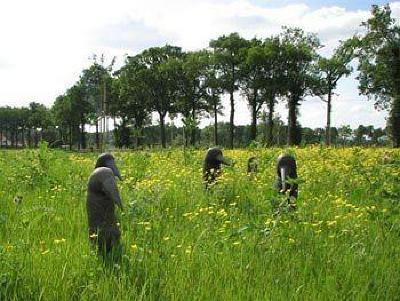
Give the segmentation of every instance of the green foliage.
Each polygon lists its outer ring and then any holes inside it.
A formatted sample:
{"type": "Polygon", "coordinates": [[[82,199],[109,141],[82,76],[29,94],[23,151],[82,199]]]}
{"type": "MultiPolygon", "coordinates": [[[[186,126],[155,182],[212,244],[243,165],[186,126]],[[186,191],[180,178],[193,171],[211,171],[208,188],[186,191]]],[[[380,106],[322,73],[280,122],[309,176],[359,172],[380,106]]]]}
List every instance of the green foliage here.
{"type": "Polygon", "coordinates": [[[383,7],[377,5],[373,5],[371,11],[372,16],[367,21],[362,23],[366,30],[365,34],[356,36],[346,41],[345,45],[350,53],[359,60],[358,70],[360,71],[359,80],[359,88],[361,93],[375,100],[375,105],[377,109],[390,109],[391,113],[390,123],[392,131],[393,143],[394,147],[400,147],[400,28],[395,19],[391,15],[391,10],[389,4],[383,7]]]}
{"type": "Polygon", "coordinates": [[[201,174],[203,151],[179,150],[120,152],[115,154],[125,180],[118,184],[126,209],[119,217],[122,234],[121,260],[103,262],[90,247],[87,240],[87,221],[85,209],[86,182],[96,159],[96,154],[79,154],[48,150],[43,143],[40,150],[0,151],[0,197],[3,202],[0,208],[0,299],[5,300],[212,300],[304,299],[308,300],[351,299],[392,300],[399,295],[400,272],[396,263],[400,255],[399,184],[400,155],[399,150],[351,148],[342,149],[310,148],[292,148],[285,150],[297,156],[299,178],[299,196],[295,212],[286,205],[284,196],[277,195],[273,188],[276,160],[282,149],[262,149],[224,151],[224,155],[236,161],[235,167],[224,167],[217,184],[209,190],[204,189],[201,174]],[[25,167],[40,164],[40,158],[47,159],[46,179],[30,187],[22,185],[18,174],[35,175],[25,167]],[[252,177],[246,174],[247,158],[257,156],[260,171],[252,177]],[[18,188],[24,200],[18,204],[12,202],[18,188]]]}
{"type": "MultiPolygon", "coordinates": [[[[0,133],[7,147],[36,146],[41,139],[52,142],[51,147],[77,147],[83,149],[95,139],[96,148],[100,150],[99,121],[114,118],[114,146],[143,148],[145,144],[160,144],[165,149],[167,144],[218,145],[239,146],[247,145],[252,141],[261,141],[267,145],[283,145],[285,139],[289,145],[300,145],[302,137],[311,138],[302,144],[323,142],[320,135],[323,129],[307,129],[304,136],[298,120],[299,105],[309,96],[328,96],[327,125],[325,144],[330,145],[332,136],[330,123],[331,99],[338,80],[352,71],[348,64],[354,56],[359,59],[360,83],[360,92],[376,99],[376,108],[390,108],[391,114],[386,132],[393,136],[394,146],[400,145],[400,48],[399,27],[391,16],[390,6],[372,6],[372,17],[362,24],[366,27],[366,32],[342,43],[331,58],[321,58],[318,54],[321,45],[317,35],[305,32],[301,29],[284,27],[281,33],[262,40],[257,38],[246,40],[236,33],[221,36],[209,42],[209,49],[187,52],[176,46],[151,47],[134,56],[127,56],[124,65],[113,73],[115,58],[106,66],[104,56],[94,57],[91,65],[82,71],[80,79],[63,94],[57,97],[51,111],[37,103],[31,103],[29,108],[0,108],[0,133]],[[234,125],[235,105],[235,94],[238,90],[246,99],[252,116],[251,127],[234,125]],[[221,100],[225,94],[229,94],[230,110],[229,129],[224,123],[219,129],[218,115],[223,114],[221,100]],[[275,113],[275,106],[278,101],[288,103],[288,121],[286,127],[275,113]],[[209,129],[199,130],[199,124],[203,117],[213,117],[213,134],[209,129]],[[97,127],[95,136],[86,132],[88,124],[97,127]],[[178,128],[173,124],[177,117],[184,122],[183,128],[178,128]],[[158,114],[158,125],[152,125],[153,112],[158,114]],[[259,133],[259,117],[264,121],[263,132],[259,133]],[[166,124],[170,118],[172,125],[166,124]]],[[[108,127],[109,122],[104,122],[101,131],[108,127]]]]}
{"type": "Polygon", "coordinates": [[[319,39],[315,34],[307,33],[298,28],[284,28],[284,32],[280,34],[281,47],[285,64],[285,75],[283,79],[283,94],[287,96],[289,113],[288,116],[288,145],[299,145],[301,141],[299,138],[300,129],[298,127],[297,117],[298,111],[298,107],[305,96],[315,94],[320,86],[319,78],[317,73],[317,69],[315,65],[318,57],[317,50],[321,47],[319,39]]]}
{"type": "Polygon", "coordinates": [[[351,60],[351,55],[347,54],[343,45],[336,49],[333,55],[330,59],[326,58],[320,58],[318,62],[318,69],[321,74],[320,87],[321,91],[319,91],[320,96],[327,95],[327,100],[325,100],[327,103],[327,121],[326,132],[327,130],[326,141],[327,145],[331,145],[331,119],[332,97],[333,91],[336,89],[337,83],[343,76],[348,76],[352,72],[352,68],[348,65],[351,60]]]}
{"type": "Polygon", "coordinates": [[[233,148],[234,144],[234,115],[235,109],[234,92],[238,90],[242,73],[240,71],[241,64],[244,60],[246,50],[250,42],[243,38],[237,33],[232,33],[229,35],[221,35],[218,39],[210,41],[209,46],[213,49],[214,59],[218,77],[218,86],[223,90],[230,94],[230,130],[229,134],[230,148],[233,148]]]}
{"type": "Polygon", "coordinates": [[[341,51],[341,47],[335,50],[335,51],[332,57],[328,59],[329,58],[320,58],[318,62],[319,66],[319,70],[322,74],[322,85],[323,83],[322,91],[326,94],[328,94],[329,90],[331,91],[335,89],[339,80],[344,76],[349,76],[352,70],[351,66],[347,66],[350,62],[351,58],[350,56],[343,55],[343,51],[341,51]]]}
{"type": "MultiPolygon", "coordinates": [[[[175,61],[176,67],[179,71],[177,78],[178,84],[178,94],[176,104],[177,108],[177,112],[181,113],[183,117],[182,119],[187,133],[190,138],[190,144],[195,146],[196,140],[196,132],[198,129],[198,118],[208,109],[207,98],[208,98],[206,82],[207,72],[210,64],[209,55],[206,51],[201,51],[197,52],[190,52],[186,53],[179,59],[175,61]]],[[[187,145],[188,137],[185,137],[185,142],[187,145]]]]}
{"type": "Polygon", "coordinates": [[[249,45],[248,41],[241,37],[240,37],[238,33],[232,33],[229,35],[223,35],[215,40],[211,40],[209,44],[214,51],[215,61],[220,75],[219,79],[221,87],[228,92],[232,93],[238,89],[238,83],[240,76],[239,67],[245,57],[245,53],[246,49],[249,45]]]}
{"type": "Polygon", "coordinates": [[[179,67],[178,60],[182,55],[182,51],[180,47],[167,45],[163,47],[153,47],[146,50],[134,58],[144,69],[140,74],[144,84],[144,91],[149,94],[149,109],[158,113],[159,117],[161,134],[160,132],[161,143],[164,148],[166,147],[165,124],[165,118],[168,113],[176,113],[176,99],[178,95],[178,87],[179,67]]]}

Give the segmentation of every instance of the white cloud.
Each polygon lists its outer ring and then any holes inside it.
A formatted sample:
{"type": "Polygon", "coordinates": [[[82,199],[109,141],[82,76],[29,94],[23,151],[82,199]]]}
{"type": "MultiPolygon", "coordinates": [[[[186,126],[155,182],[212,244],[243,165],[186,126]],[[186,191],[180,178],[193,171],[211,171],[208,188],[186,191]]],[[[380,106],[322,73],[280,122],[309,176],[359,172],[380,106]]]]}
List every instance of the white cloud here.
{"type": "MultiPolygon", "coordinates": [[[[329,54],[337,44],[339,39],[344,39],[360,29],[359,24],[368,17],[369,11],[349,11],[340,7],[322,7],[318,9],[312,9],[301,2],[277,8],[263,7],[252,4],[247,0],[200,1],[190,0],[152,0],[142,1],[136,0],[96,1],[92,0],[80,1],[76,0],[64,1],[39,0],[35,1],[14,0],[3,3],[0,12],[0,39],[1,43],[0,64],[0,105],[25,105],[32,101],[38,101],[50,105],[57,95],[61,94],[78,79],[82,69],[90,64],[89,58],[93,53],[104,54],[109,58],[116,55],[121,65],[125,53],[133,54],[145,48],[166,43],[177,45],[189,50],[207,47],[210,40],[224,34],[237,31],[245,37],[265,37],[279,32],[282,25],[297,26],[309,31],[317,32],[326,46],[322,53],[329,54]]],[[[384,124],[385,113],[376,113],[372,104],[360,98],[354,80],[343,80],[338,89],[339,96],[334,106],[333,125],[342,124],[372,123],[380,126],[384,124]]],[[[325,122],[324,103],[309,100],[301,105],[301,121],[304,126],[322,126],[325,122]]],[[[238,101],[236,119],[237,124],[249,123],[246,103],[238,101]]],[[[394,16],[400,17],[400,3],[396,2],[391,5],[394,16]]],[[[280,108],[281,115],[285,117],[285,108],[280,108]]],[[[224,118],[229,118],[228,108],[224,118]]]]}

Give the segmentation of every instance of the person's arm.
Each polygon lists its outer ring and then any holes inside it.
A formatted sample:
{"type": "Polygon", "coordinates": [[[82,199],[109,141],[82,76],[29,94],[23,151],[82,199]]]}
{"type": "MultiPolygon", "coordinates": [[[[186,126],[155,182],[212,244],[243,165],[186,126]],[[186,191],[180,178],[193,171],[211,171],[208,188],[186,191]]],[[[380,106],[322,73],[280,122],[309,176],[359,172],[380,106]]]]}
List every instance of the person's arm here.
{"type": "Polygon", "coordinates": [[[122,203],[118,189],[114,176],[111,172],[110,175],[106,176],[103,182],[103,189],[105,194],[123,211],[123,207],[122,203]]]}

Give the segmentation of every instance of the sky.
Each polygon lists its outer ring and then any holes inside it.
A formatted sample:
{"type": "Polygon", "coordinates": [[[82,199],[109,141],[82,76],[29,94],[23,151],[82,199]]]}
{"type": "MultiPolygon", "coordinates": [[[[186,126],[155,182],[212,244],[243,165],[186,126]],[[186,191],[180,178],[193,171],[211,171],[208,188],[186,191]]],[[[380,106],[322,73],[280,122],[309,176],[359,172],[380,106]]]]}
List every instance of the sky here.
{"type": "MultiPolygon", "coordinates": [[[[387,1],[337,0],[318,1],[314,0],[170,0],[148,0],[144,1],[130,0],[117,0],[111,1],[95,0],[42,0],[30,1],[15,0],[2,2],[0,13],[0,106],[25,106],[34,101],[51,106],[57,96],[63,93],[78,80],[82,70],[90,65],[93,54],[104,54],[108,63],[115,55],[117,59],[116,67],[121,66],[126,55],[134,55],[147,48],[168,44],[180,46],[185,50],[195,50],[207,47],[210,40],[232,32],[239,32],[244,38],[264,38],[280,32],[282,26],[302,27],[305,31],[318,33],[324,47],[321,51],[322,55],[329,56],[340,41],[362,31],[360,23],[368,18],[371,4],[383,5],[387,1]]],[[[359,95],[355,78],[356,74],[339,82],[333,101],[332,126],[350,125],[354,128],[361,124],[385,127],[387,113],[375,111],[372,101],[367,101],[365,96],[359,95]]],[[[300,123],[306,127],[324,127],[326,120],[326,104],[317,98],[307,98],[300,106],[300,123]]],[[[245,100],[238,94],[235,120],[235,124],[248,124],[251,118],[245,100]]],[[[400,18],[400,1],[395,1],[390,4],[395,18],[400,18]]],[[[278,114],[283,118],[287,118],[287,111],[283,103],[278,106],[278,114]]],[[[225,113],[221,120],[229,120],[229,104],[224,100],[226,106],[225,113]]],[[[212,124],[212,119],[202,121],[202,126],[212,124]]]]}

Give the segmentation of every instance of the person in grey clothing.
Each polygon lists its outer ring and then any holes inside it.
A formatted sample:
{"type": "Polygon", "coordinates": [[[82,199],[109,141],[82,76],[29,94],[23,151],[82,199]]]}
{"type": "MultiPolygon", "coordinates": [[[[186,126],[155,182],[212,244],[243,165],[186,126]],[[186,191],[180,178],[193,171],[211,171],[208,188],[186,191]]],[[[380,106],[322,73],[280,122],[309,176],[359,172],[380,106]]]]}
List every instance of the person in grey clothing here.
{"type": "Polygon", "coordinates": [[[117,167],[113,156],[108,153],[103,153],[98,158],[94,170],[89,178],[87,192],[87,201],[86,206],[87,210],[88,222],[89,240],[95,245],[97,244],[99,254],[107,254],[118,244],[121,236],[114,211],[116,205],[123,211],[123,207],[116,182],[115,177],[122,179],[119,171],[117,167]]]}

